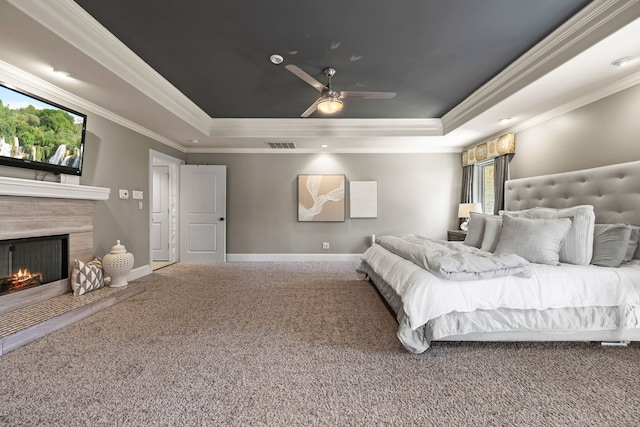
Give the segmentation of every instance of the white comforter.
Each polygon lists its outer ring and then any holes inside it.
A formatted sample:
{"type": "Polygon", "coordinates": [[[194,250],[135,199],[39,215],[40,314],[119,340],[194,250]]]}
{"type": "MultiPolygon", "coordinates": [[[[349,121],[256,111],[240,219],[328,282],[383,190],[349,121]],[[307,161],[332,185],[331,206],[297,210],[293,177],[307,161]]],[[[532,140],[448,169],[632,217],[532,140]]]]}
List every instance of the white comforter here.
{"type": "Polygon", "coordinates": [[[378,245],[373,245],[361,256],[376,273],[390,285],[400,297],[411,328],[416,329],[430,320],[451,312],[469,312],[479,309],[489,309],[504,308],[541,310],[551,308],[601,306],[640,306],[640,261],[635,260],[631,263],[617,268],[563,264],[556,266],[531,264],[531,277],[525,278],[511,276],[473,281],[457,281],[440,279],[411,262],[389,252],[378,245]]]}
{"type": "Polygon", "coordinates": [[[520,256],[513,254],[501,254],[497,255],[474,247],[452,242],[431,239],[424,236],[413,234],[397,234],[379,237],[376,243],[393,253],[416,264],[440,278],[448,280],[469,280],[486,279],[511,275],[522,277],[529,277],[529,262],[520,256]]]}

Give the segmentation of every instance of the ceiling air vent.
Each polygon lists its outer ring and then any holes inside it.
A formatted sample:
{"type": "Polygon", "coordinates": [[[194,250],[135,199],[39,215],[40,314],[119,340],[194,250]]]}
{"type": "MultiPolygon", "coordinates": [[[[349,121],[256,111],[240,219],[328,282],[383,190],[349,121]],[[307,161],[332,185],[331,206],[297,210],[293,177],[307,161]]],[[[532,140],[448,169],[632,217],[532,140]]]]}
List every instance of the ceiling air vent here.
{"type": "Polygon", "coordinates": [[[270,148],[275,149],[295,149],[296,147],[294,143],[292,142],[266,142],[266,143],[270,148]]]}

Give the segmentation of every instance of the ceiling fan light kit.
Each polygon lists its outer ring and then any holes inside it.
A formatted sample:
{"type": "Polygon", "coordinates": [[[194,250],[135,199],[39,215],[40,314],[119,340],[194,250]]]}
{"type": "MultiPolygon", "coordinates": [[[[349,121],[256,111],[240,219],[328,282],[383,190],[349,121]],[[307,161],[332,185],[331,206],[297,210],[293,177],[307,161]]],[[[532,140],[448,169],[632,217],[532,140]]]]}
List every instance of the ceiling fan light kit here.
{"type": "Polygon", "coordinates": [[[319,111],[326,114],[330,114],[338,112],[343,109],[343,102],[336,98],[327,98],[325,99],[320,99],[317,104],[316,107],[319,111]]]}
{"type": "Polygon", "coordinates": [[[350,91],[335,91],[332,89],[331,78],[335,75],[336,70],[332,68],[325,68],[323,71],[328,80],[327,85],[324,85],[295,65],[289,64],[284,67],[298,77],[316,89],[321,92],[321,96],[306,110],[301,115],[301,117],[307,117],[317,110],[326,114],[332,114],[341,111],[344,105],[342,99],[349,98],[372,99],[388,99],[392,98],[397,94],[394,92],[372,92],[350,91]]]}

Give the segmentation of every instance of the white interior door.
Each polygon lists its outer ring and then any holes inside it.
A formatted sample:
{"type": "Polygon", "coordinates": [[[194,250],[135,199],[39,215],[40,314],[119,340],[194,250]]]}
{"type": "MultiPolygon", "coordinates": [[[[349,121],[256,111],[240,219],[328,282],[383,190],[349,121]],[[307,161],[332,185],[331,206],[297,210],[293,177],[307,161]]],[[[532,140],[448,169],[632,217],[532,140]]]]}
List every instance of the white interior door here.
{"type": "Polygon", "coordinates": [[[226,165],[181,165],[180,173],[180,262],[226,262],[226,165]]]}
{"type": "Polygon", "coordinates": [[[169,261],[169,167],[165,165],[153,167],[153,183],[152,188],[153,192],[152,203],[151,246],[153,261],[169,261]]]}

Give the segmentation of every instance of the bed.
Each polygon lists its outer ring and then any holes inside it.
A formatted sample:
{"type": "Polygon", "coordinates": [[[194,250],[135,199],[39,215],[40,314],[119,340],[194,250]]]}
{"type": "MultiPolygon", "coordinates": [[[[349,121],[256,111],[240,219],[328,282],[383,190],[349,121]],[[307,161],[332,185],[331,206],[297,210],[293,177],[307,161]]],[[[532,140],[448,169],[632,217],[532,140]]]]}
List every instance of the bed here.
{"type": "Polygon", "coordinates": [[[423,236],[407,234],[380,237],[363,255],[357,271],[363,279],[370,280],[396,317],[398,324],[397,336],[407,350],[417,354],[426,351],[433,341],[597,341],[614,344],[640,340],[640,202],[640,162],[630,162],[578,171],[507,181],[505,185],[505,211],[498,215],[474,214],[470,220],[469,230],[464,242],[434,241],[423,236]]]}

